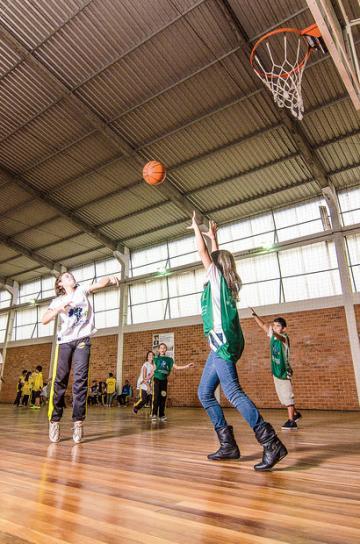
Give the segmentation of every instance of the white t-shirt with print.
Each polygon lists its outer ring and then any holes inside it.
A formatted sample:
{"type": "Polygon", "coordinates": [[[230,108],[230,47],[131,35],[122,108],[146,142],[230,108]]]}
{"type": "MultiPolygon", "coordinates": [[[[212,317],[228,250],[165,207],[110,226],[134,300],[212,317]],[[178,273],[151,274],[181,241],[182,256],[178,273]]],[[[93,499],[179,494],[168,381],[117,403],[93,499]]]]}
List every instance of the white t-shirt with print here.
{"type": "Polygon", "coordinates": [[[144,368],[145,370],[145,380],[148,381],[153,371],[153,366],[150,362],[146,361],[145,362],[142,367],[141,370],[139,377],[137,381],[137,389],[140,389],[147,390],[147,384],[145,383],[141,383],[143,382],[144,368]]]}
{"type": "Polygon", "coordinates": [[[69,342],[93,335],[96,331],[94,321],[94,312],[89,298],[88,287],[83,286],[79,286],[70,294],[62,295],[53,300],[48,309],[56,309],[61,306],[67,305],[71,306],[67,313],[59,312],[59,328],[57,334],[57,342],[61,344],[69,342]]]}
{"type": "Polygon", "coordinates": [[[212,263],[207,270],[207,274],[206,277],[207,281],[210,281],[211,287],[212,304],[213,312],[213,328],[216,333],[222,333],[221,308],[221,275],[214,263],[212,263]]]}

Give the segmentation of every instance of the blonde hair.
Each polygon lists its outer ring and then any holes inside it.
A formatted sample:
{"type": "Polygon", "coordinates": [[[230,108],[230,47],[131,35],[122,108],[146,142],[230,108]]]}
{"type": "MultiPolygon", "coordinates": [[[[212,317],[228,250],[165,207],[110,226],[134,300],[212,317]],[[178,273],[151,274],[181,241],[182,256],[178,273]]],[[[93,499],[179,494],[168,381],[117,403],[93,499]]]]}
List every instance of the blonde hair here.
{"type": "Polygon", "coordinates": [[[55,292],[57,296],[65,295],[66,293],[65,289],[61,286],[59,285],[61,281],[63,275],[67,273],[67,274],[71,275],[75,282],[75,287],[79,286],[78,285],[76,282],[75,278],[72,273],[68,272],[64,272],[58,276],[55,281],[55,292]]]}
{"type": "Polygon", "coordinates": [[[235,300],[239,300],[239,293],[242,286],[242,282],[240,277],[237,272],[236,268],[236,264],[232,253],[226,250],[219,250],[212,253],[211,256],[215,265],[220,271],[223,275],[226,282],[235,300]]]}

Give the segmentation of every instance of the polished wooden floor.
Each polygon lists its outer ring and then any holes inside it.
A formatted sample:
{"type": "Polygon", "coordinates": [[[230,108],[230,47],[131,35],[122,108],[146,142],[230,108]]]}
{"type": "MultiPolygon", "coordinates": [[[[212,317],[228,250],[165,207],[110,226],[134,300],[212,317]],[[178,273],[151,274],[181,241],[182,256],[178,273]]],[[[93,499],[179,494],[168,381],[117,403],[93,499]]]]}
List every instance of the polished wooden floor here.
{"type": "MultiPolygon", "coordinates": [[[[74,445],[71,438],[70,410],[66,411],[62,426],[63,440],[58,444],[48,445],[45,410],[36,411],[0,405],[0,542],[12,544],[32,543],[129,544],[240,544],[255,543],[268,544],[278,542],[296,544],[354,544],[360,542],[360,413],[320,412],[304,412],[299,431],[281,434],[290,452],[289,456],[271,473],[254,473],[252,466],[260,458],[260,448],[236,411],[227,411],[228,420],[234,424],[242,453],[241,461],[216,463],[207,461],[206,454],[217,445],[206,416],[200,409],[172,409],[168,411],[169,421],[165,424],[152,424],[145,415],[133,416],[129,408],[94,408],[89,411],[84,444],[74,445]]],[[[267,410],[263,413],[278,428],[283,421],[284,411],[267,410]]]]}

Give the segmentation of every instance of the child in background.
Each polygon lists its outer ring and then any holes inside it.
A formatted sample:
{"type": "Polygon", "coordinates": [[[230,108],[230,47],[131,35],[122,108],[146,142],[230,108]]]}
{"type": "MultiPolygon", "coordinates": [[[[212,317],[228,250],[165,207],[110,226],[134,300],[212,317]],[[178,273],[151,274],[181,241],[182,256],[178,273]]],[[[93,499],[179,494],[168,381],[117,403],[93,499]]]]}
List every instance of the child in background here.
{"type": "Polygon", "coordinates": [[[293,372],[290,363],[290,341],[286,331],[287,327],[286,319],[278,317],[273,321],[272,325],[266,324],[256,313],[253,308],[250,308],[253,316],[256,322],[264,331],[270,339],[270,345],[271,367],[276,392],[279,400],[282,405],[287,407],[288,415],[288,419],[282,426],[283,430],[297,430],[297,421],[302,417],[300,412],[295,407],[295,402],[291,379],[293,372]]]}
{"type": "Polygon", "coordinates": [[[28,404],[31,393],[31,383],[32,385],[31,378],[31,372],[27,372],[26,376],[25,377],[22,389],[22,396],[23,394],[21,405],[26,407],[28,404]]]}
{"type": "Polygon", "coordinates": [[[106,390],[107,396],[106,401],[107,407],[111,407],[113,399],[116,393],[116,380],[112,373],[108,373],[108,377],[106,380],[106,390]]]}
{"type": "Polygon", "coordinates": [[[32,387],[32,395],[31,402],[32,406],[30,406],[34,409],[40,409],[40,399],[41,391],[43,387],[43,383],[42,366],[38,365],[35,370],[35,372],[31,375],[32,387]]]}
{"type": "Polygon", "coordinates": [[[134,404],[133,411],[136,415],[136,413],[150,402],[152,394],[151,384],[155,368],[154,362],[153,361],[154,357],[154,353],[151,351],[147,351],[146,359],[141,369],[140,375],[137,382],[137,388],[139,391],[139,400],[134,404]]]}
{"type": "Polygon", "coordinates": [[[125,379],[125,384],[123,385],[121,394],[119,395],[118,396],[118,401],[121,406],[126,406],[128,399],[132,397],[132,388],[129,381],[125,379]]]}

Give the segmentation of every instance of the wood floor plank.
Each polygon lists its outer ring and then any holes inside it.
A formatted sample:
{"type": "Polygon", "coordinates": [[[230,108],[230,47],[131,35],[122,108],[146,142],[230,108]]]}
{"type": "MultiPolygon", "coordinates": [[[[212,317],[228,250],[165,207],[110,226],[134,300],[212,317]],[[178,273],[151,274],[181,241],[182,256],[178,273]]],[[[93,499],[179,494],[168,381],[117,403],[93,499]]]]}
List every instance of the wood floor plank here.
{"type": "MultiPolygon", "coordinates": [[[[78,446],[72,443],[70,414],[67,409],[62,424],[62,442],[49,445],[45,410],[33,411],[0,404],[0,543],[75,544],[122,543],[133,544],[272,544],[276,542],[296,544],[357,544],[360,540],[360,412],[304,412],[298,432],[280,434],[289,449],[289,456],[270,473],[254,473],[253,466],[262,455],[252,433],[234,410],[227,411],[227,416],[235,428],[242,455],[240,460],[218,463],[208,461],[206,455],[216,447],[215,436],[203,411],[198,409],[171,409],[168,424],[153,424],[144,416],[134,417],[129,409],[94,408],[89,411],[84,442],[78,446]]],[[[283,411],[268,410],[263,413],[278,429],[284,417],[283,411]]]]}

